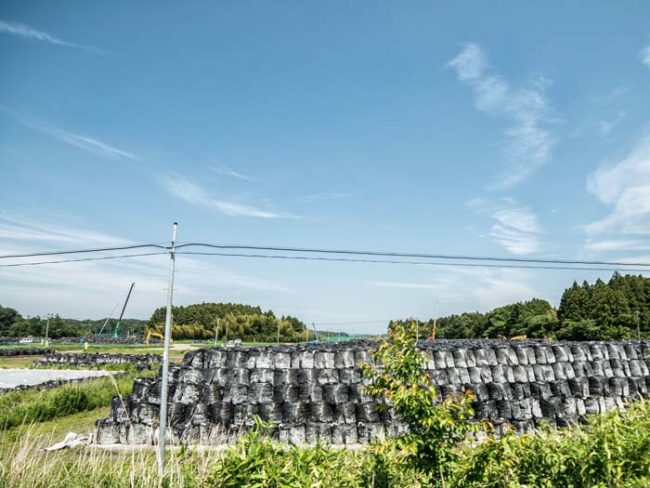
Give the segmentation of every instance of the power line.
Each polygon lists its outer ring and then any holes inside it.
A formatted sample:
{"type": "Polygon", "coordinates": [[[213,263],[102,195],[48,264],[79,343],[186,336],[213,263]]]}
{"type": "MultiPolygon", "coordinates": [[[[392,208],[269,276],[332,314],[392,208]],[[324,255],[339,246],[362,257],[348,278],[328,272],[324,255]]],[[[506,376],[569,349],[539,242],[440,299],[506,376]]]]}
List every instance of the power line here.
{"type": "Polygon", "coordinates": [[[75,254],[89,253],[110,251],[148,248],[169,249],[169,247],[163,245],[153,244],[143,244],[124,246],[120,246],[100,248],[94,248],[74,250],[52,251],[46,251],[23,254],[4,255],[0,255],[0,259],[19,258],[33,257],[75,254]]]}
{"type": "Polygon", "coordinates": [[[77,262],[117,259],[148,256],[163,255],[167,255],[167,252],[155,252],[153,253],[146,253],[128,254],[104,256],[81,258],[70,259],[50,261],[31,262],[6,264],[0,264],[0,268],[9,267],[34,266],[39,265],[53,264],[77,262]]]}
{"type": "MultiPolygon", "coordinates": [[[[452,266],[459,267],[500,268],[556,270],[606,271],[617,271],[619,268],[556,266],[541,266],[509,264],[469,263],[443,262],[421,261],[389,260],[363,259],[355,258],[340,258],[326,257],[282,255],[235,253],[201,252],[195,251],[183,251],[176,254],[190,255],[213,256],[268,259],[291,260],[318,261],[343,262],[368,263],[379,264],[400,264],[434,266],[452,266]]],[[[625,269],[626,271],[637,272],[649,272],[650,269],[625,269]]]]}
{"type": "Polygon", "coordinates": [[[627,262],[613,261],[598,261],[555,259],[527,258],[501,257],[437,254],[411,253],[385,251],[341,250],[330,249],[283,247],[244,245],[228,245],[204,243],[193,243],[178,244],[177,249],[188,247],[204,247],[220,249],[249,250],[288,252],[315,253],[393,257],[457,260],[481,261],[514,262],[548,264],[571,264],[594,265],[617,266],[635,266],[650,267],[650,263],[627,262]]]}
{"type": "MultiPolygon", "coordinates": [[[[650,263],[609,261],[527,258],[457,255],[409,253],[386,251],[341,250],[329,249],[242,245],[228,245],[192,242],[178,245],[177,249],[193,247],[203,247],[226,250],[253,250],[275,252],[310,253],[315,254],[337,254],[341,255],[407,258],[434,259],[456,261],[483,261],[503,263],[521,263],[565,265],[608,266],[622,267],[629,271],[645,272],[650,269],[630,269],[631,266],[644,267],[650,268],[650,263]]],[[[267,258],[354,262],[377,262],[399,264],[416,264],[421,265],[483,267],[537,269],[577,270],[596,271],[614,271],[619,268],[591,268],[568,266],[537,266],[505,264],[491,264],[449,263],[414,261],[402,261],[343,258],[329,258],[310,256],[269,255],[236,253],[212,253],[212,255],[267,258]]],[[[136,245],[56,251],[49,251],[8,255],[0,255],[0,259],[19,258],[102,252],[121,250],[152,248],[170,251],[170,246],[153,243],[136,245]]],[[[211,253],[202,253],[207,256],[211,253]]]]}

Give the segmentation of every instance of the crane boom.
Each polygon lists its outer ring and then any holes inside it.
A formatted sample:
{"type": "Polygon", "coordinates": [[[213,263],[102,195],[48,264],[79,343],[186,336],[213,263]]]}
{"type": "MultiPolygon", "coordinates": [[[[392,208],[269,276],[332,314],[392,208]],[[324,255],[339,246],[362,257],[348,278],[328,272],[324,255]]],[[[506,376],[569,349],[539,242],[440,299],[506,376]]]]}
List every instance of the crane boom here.
{"type": "Polygon", "coordinates": [[[135,285],[134,281],[131,285],[125,301],[123,306],[118,320],[113,331],[113,338],[117,338],[119,333],[119,329],[124,313],[130,297],[133,289],[135,285]]]}

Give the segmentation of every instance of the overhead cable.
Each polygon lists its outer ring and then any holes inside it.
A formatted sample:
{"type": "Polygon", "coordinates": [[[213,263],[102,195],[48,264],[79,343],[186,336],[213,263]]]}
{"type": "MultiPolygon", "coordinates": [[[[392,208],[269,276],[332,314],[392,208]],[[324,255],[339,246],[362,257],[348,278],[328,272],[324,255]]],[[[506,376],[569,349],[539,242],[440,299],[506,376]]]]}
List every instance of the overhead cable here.
{"type": "Polygon", "coordinates": [[[0,255],[0,259],[21,258],[31,257],[50,256],[59,255],[88,253],[103,252],[121,250],[127,250],[147,248],[168,249],[170,248],[166,246],[157,244],[136,244],[138,245],[119,246],[100,248],[92,248],[73,250],[49,251],[34,252],[22,254],[0,255]]]}
{"type": "Polygon", "coordinates": [[[202,243],[191,243],[176,245],[177,249],[189,247],[204,247],[228,250],[255,250],[262,251],[334,254],[386,257],[397,257],[431,259],[458,260],[479,261],[512,262],[547,264],[569,264],[617,266],[633,266],[650,267],[650,263],[638,262],[599,261],[557,259],[526,258],[481,256],[413,253],[386,251],[343,250],[329,249],[285,247],[242,245],[233,245],[202,243]]]}
{"type": "Polygon", "coordinates": [[[77,262],[120,259],[126,258],[164,255],[169,254],[166,252],[155,252],[151,253],[143,253],[129,254],[115,255],[91,257],[48,261],[29,262],[5,264],[0,264],[0,268],[11,267],[33,266],[40,265],[55,264],[77,262]]]}
{"type": "MultiPolygon", "coordinates": [[[[268,259],[291,260],[344,262],[367,263],[400,264],[434,266],[454,266],[458,267],[499,268],[530,269],[555,270],[609,271],[617,271],[619,268],[589,267],[557,266],[540,266],[517,264],[462,263],[452,262],[415,261],[401,260],[382,260],[372,259],[350,258],[321,257],[315,256],[301,256],[270,254],[228,253],[189,251],[180,251],[175,254],[188,255],[231,257],[268,259]]],[[[650,269],[627,269],[626,267],[625,271],[640,272],[649,272],[650,269]]]]}

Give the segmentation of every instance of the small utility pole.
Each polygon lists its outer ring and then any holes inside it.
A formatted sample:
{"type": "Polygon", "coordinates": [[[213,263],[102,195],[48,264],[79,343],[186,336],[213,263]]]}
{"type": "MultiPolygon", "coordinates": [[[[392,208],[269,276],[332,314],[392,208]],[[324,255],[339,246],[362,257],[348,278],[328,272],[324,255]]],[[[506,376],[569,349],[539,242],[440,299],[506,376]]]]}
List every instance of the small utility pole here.
{"type": "Polygon", "coordinates": [[[419,339],[419,321],[416,317],[415,319],[416,331],[416,346],[419,339]]]}
{"type": "Polygon", "coordinates": [[[47,317],[46,323],[45,340],[45,347],[48,347],[49,345],[49,336],[48,338],[49,332],[49,327],[50,315],[52,314],[48,314],[47,317]]]}
{"type": "Polygon", "coordinates": [[[436,330],[438,311],[439,305],[439,301],[436,297],[435,302],[435,310],[433,328],[432,335],[432,339],[435,340],[436,334],[437,328],[436,330]]]}
{"type": "Polygon", "coordinates": [[[217,318],[217,322],[215,334],[215,346],[216,346],[218,342],[218,338],[219,326],[220,318],[217,318]]]}
{"type": "Polygon", "coordinates": [[[167,303],[164,336],[164,345],[162,367],[160,402],[159,434],[158,445],[158,465],[160,478],[162,478],[164,469],[166,440],[168,396],[168,382],[169,354],[171,335],[172,309],[174,281],[176,239],[177,225],[176,221],[173,225],[170,255],[170,265],[169,284],[167,296],[167,303]]]}

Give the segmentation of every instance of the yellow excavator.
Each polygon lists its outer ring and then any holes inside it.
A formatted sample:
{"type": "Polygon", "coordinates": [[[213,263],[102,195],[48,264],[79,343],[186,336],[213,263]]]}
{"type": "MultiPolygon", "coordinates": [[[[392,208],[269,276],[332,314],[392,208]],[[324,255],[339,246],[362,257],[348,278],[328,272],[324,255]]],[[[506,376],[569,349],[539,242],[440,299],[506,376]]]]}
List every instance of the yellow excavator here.
{"type": "MultiPolygon", "coordinates": [[[[164,338],[163,334],[160,333],[150,329],[147,333],[145,338],[144,343],[148,345],[150,342],[151,337],[155,337],[160,339],[161,342],[164,342],[164,338]]],[[[174,341],[170,339],[170,343],[174,341]]]]}

